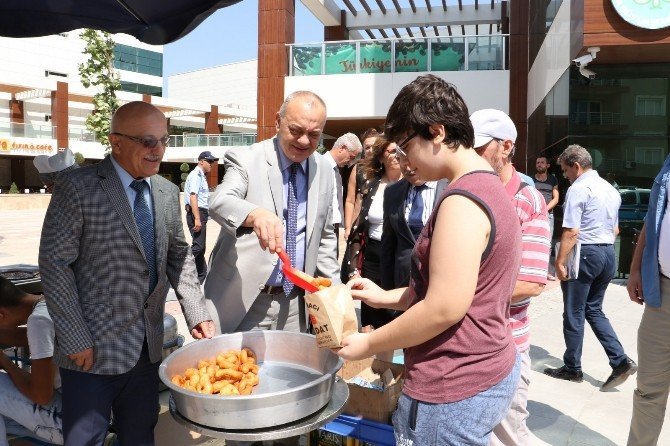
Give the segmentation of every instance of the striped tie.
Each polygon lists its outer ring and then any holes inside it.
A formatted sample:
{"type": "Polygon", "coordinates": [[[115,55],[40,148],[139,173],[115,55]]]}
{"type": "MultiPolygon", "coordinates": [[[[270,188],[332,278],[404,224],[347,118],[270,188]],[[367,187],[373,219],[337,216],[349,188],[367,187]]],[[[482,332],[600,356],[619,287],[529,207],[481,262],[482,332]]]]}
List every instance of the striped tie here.
{"type": "Polygon", "coordinates": [[[157,272],[155,254],[155,239],[153,221],[151,211],[144,197],[144,191],[149,185],[143,180],[135,180],[131,183],[131,187],[136,191],[136,196],[134,202],[134,216],[143,246],[149,272],[149,293],[151,293],[157,284],[157,272]]]}

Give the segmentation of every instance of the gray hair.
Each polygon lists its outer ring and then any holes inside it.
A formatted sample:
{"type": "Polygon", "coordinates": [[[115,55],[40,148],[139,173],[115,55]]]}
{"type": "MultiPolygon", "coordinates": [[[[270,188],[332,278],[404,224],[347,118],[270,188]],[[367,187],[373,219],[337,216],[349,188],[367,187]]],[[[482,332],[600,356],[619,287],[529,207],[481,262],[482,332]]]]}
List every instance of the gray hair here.
{"type": "Polygon", "coordinates": [[[583,147],[577,144],[572,144],[567,147],[559,156],[557,160],[558,164],[565,164],[570,167],[573,167],[576,163],[580,165],[583,169],[587,169],[592,167],[592,158],[588,151],[583,147]]]}
{"type": "Polygon", "coordinates": [[[301,98],[307,98],[311,106],[313,106],[317,103],[321,105],[326,112],[326,105],[324,101],[317,94],[310,91],[304,90],[300,90],[292,93],[288,95],[280,107],[279,112],[280,119],[286,117],[286,111],[289,103],[296,99],[301,98]]]}
{"type": "Polygon", "coordinates": [[[350,152],[358,152],[362,151],[362,145],[359,139],[355,134],[351,133],[346,133],[338,138],[334,144],[332,148],[337,148],[343,146],[350,152]]]}

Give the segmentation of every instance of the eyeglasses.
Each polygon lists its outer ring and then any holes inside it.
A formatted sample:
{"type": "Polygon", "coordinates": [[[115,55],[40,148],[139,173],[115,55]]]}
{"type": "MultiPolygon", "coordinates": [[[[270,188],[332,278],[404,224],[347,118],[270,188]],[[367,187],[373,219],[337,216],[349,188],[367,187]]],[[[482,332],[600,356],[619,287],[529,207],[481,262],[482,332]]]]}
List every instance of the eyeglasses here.
{"type": "Polygon", "coordinates": [[[165,136],[159,139],[153,138],[145,138],[132,136],[117,132],[113,132],[112,135],[116,135],[124,137],[143,145],[146,148],[152,149],[158,145],[159,141],[163,147],[167,147],[170,140],[170,136],[165,136]]]}
{"type": "Polygon", "coordinates": [[[396,146],[395,154],[396,158],[407,158],[406,147],[409,142],[414,138],[419,135],[419,131],[415,131],[403,141],[396,146]]]}

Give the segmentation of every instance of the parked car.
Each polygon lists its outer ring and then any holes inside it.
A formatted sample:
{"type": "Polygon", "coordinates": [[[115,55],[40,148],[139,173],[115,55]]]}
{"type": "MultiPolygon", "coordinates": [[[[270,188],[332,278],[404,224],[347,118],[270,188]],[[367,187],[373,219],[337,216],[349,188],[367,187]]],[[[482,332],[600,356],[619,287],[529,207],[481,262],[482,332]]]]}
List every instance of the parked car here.
{"type": "Polygon", "coordinates": [[[621,187],[619,190],[622,200],[619,212],[619,221],[643,221],[646,215],[648,208],[650,194],[650,190],[633,187],[621,187]]]}

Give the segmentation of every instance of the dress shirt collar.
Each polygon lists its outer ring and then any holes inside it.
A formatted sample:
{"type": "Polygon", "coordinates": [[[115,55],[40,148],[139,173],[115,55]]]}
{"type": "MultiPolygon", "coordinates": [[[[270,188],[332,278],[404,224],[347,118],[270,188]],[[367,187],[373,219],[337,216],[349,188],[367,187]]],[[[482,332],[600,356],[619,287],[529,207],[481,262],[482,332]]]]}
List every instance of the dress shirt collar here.
{"type": "Polygon", "coordinates": [[[329,150],[329,152],[328,152],[324,154],[324,158],[329,161],[330,164],[333,169],[337,168],[338,166],[335,160],[334,159],[329,150]]]}
{"type": "Polygon", "coordinates": [[[576,179],[573,183],[573,185],[578,184],[578,182],[583,181],[588,181],[589,179],[599,177],[599,175],[597,171],[592,169],[588,169],[590,170],[586,171],[576,179]]]}
{"type": "MultiPolygon", "coordinates": [[[[275,139],[275,149],[278,155],[279,164],[280,166],[280,170],[283,172],[287,170],[293,162],[284,154],[283,150],[279,147],[279,143],[277,139],[275,139]]],[[[307,164],[307,158],[300,163],[300,165],[303,173],[306,172],[307,164]]]]}
{"type": "MultiPolygon", "coordinates": [[[[113,155],[110,153],[110,159],[119,177],[124,188],[128,188],[135,179],[115,160],[113,155]]],[[[144,180],[149,186],[149,190],[151,190],[151,183],[149,178],[144,178],[144,180]]]]}

